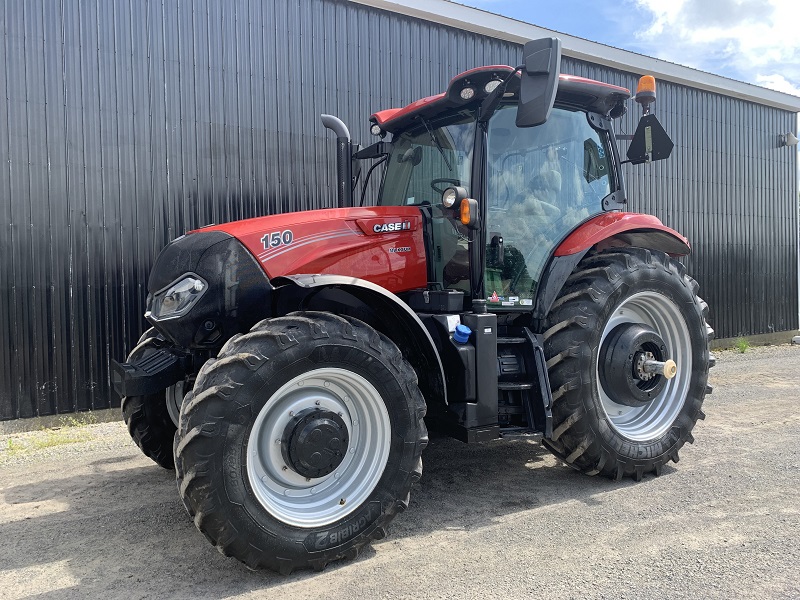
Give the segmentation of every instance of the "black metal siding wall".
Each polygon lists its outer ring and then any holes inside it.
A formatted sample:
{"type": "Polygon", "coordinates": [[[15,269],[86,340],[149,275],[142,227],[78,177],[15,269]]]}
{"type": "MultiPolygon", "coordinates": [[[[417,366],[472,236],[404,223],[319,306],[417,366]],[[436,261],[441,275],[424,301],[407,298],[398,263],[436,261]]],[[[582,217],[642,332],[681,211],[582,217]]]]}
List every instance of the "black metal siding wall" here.
{"type": "MultiPolygon", "coordinates": [[[[157,253],[169,240],[196,226],[283,211],[323,207],[335,201],[334,142],[318,122],[320,112],[336,113],[348,123],[356,139],[369,143],[367,117],[375,110],[400,105],[441,90],[455,73],[483,64],[518,62],[519,46],[337,0],[60,0],[5,1],[0,12],[4,37],[0,52],[0,193],[4,197],[0,268],[0,419],[7,419],[107,407],[119,403],[109,386],[108,359],[123,357],[146,326],[142,318],[146,277],[157,253]]],[[[676,152],[670,161],[631,171],[629,178],[633,209],[653,212],[693,239],[697,255],[688,261],[714,311],[714,325],[722,335],[797,328],[796,154],[775,148],[776,133],[794,130],[793,114],[675,86],[661,85],[657,112],[677,142],[676,152]]],[[[565,59],[564,70],[632,87],[635,77],[565,59]]]]}

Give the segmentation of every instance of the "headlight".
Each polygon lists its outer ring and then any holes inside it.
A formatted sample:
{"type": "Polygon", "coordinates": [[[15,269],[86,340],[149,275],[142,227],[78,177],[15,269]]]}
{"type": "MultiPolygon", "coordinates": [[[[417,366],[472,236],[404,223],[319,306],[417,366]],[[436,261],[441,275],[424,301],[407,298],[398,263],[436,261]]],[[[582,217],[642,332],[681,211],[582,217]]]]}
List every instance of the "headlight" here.
{"type": "Polygon", "coordinates": [[[174,282],[161,291],[154,294],[150,303],[149,309],[145,316],[158,320],[170,319],[180,317],[188,313],[201,297],[208,287],[207,283],[201,278],[194,274],[187,274],[174,282]]]}

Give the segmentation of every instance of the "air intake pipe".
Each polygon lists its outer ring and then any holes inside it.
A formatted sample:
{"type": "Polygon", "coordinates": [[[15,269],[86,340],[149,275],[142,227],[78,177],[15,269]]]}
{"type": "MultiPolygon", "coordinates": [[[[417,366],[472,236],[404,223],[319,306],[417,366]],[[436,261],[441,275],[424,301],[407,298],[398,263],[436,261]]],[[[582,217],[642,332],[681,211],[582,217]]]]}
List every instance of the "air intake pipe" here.
{"type": "Polygon", "coordinates": [[[339,208],[350,207],[353,205],[352,178],[352,154],[351,139],[349,131],[346,125],[338,118],[334,116],[326,114],[321,115],[322,124],[327,128],[333,131],[337,136],[337,199],[339,208]]]}

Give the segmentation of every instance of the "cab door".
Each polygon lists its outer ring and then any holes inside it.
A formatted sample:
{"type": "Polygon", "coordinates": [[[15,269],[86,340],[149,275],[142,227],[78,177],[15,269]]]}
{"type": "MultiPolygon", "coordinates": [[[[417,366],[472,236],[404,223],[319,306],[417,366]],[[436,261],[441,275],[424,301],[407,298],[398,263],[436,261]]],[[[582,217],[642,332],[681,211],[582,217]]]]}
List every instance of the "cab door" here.
{"type": "Polygon", "coordinates": [[[613,189],[611,157],[607,132],[594,129],[584,111],[555,107],[545,124],[529,128],[516,128],[516,105],[500,107],[490,120],[487,135],[486,199],[487,203],[486,236],[486,260],[484,270],[484,287],[489,309],[531,308],[545,264],[557,245],[579,224],[603,211],[603,200],[613,189]]]}
{"type": "Polygon", "coordinates": [[[421,120],[412,128],[394,136],[380,196],[380,205],[419,206],[425,223],[430,283],[438,284],[444,289],[458,289],[470,294],[469,245],[468,230],[459,222],[457,209],[442,206],[442,193],[447,187],[455,185],[463,187],[470,193],[475,126],[474,113],[461,111],[427,121],[421,120]]]}

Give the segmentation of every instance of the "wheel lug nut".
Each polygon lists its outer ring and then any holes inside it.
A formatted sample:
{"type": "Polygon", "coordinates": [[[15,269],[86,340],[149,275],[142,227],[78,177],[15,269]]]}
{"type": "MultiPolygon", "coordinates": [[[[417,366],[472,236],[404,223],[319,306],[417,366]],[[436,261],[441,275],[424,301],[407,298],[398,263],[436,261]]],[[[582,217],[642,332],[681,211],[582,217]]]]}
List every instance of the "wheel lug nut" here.
{"type": "Polygon", "coordinates": [[[287,471],[288,469],[288,468],[285,464],[282,468],[283,471],[287,471]]]}
{"type": "Polygon", "coordinates": [[[321,401],[320,400],[316,400],[318,401],[315,401],[315,405],[319,406],[321,405],[321,401]]]}

